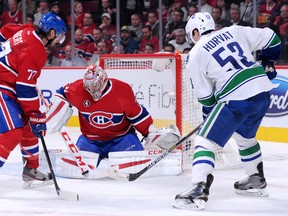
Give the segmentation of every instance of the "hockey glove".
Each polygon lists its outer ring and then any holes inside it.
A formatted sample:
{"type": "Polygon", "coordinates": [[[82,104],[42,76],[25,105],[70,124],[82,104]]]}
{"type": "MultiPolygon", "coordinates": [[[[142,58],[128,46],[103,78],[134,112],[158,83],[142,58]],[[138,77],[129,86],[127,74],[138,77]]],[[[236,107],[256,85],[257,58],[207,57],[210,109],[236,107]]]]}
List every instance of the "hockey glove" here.
{"type": "Polygon", "coordinates": [[[29,118],[29,121],[30,127],[32,131],[36,137],[40,138],[40,134],[41,132],[44,137],[46,133],[46,114],[44,113],[32,113],[29,118]]]}
{"type": "Polygon", "coordinates": [[[277,75],[277,73],[275,69],[274,65],[266,65],[265,70],[266,75],[267,75],[270,80],[274,79],[277,75]]]}

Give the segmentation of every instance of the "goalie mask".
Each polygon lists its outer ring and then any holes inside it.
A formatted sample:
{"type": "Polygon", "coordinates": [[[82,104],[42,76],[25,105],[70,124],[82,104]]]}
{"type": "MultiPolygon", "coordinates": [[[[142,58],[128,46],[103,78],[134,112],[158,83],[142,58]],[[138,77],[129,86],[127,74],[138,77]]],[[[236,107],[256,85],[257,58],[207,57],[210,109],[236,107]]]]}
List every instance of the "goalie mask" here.
{"type": "Polygon", "coordinates": [[[197,42],[201,37],[204,33],[212,30],[213,32],[215,29],[215,23],[211,15],[207,12],[198,12],[191,16],[191,17],[188,21],[186,27],[185,26],[186,34],[186,40],[190,43],[194,42],[192,43],[196,44],[197,42]],[[195,34],[199,34],[200,35],[196,35],[200,38],[195,37],[195,34]]]}
{"type": "Polygon", "coordinates": [[[105,89],[107,85],[108,81],[107,73],[99,66],[95,65],[91,65],[87,67],[84,77],[83,81],[84,87],[91,95],[94,101],[98,101],[101,97],[103,92],[105,89]]]}

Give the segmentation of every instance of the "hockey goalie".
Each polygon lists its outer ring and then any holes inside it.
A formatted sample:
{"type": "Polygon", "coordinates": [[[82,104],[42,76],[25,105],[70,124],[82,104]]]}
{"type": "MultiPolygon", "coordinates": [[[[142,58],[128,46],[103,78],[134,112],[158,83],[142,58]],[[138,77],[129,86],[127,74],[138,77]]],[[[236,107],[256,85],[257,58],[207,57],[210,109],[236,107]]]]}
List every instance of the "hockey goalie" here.
{"type": "MultiPolygon", "coordinates": [[[[53,98],[52,103],[47,114],[47,129],[48,133],[60,132],[70,151],[62,150],[50,150],[50,154],[54,163],[56,175],[72,178],[89,178],[93,179],[105,177],[121,178],[121,173],[132,173],[137,172],[142,169],[162,153],[163,149],[168,149],[180,139],[180,133],[176,126],[172,125],[167,128],[158,129],[153,124],[153,120],[147,109],[136,101],[130,85],[119,80],[106,77],[107,73],[99,66],[95,65],[90,65],[86,70],[83,78],[67,84],[59,88],[53,98]],[[78,139],[75,146],[64,127],[72,114],[72,107],[77,108],[81,134],[78,139]],[[145,144],[142,144],[136,133],[146,138],[145,144]]],[[[153,169],[142,176],[179,175],[182,171],[181,150],[176,150],[163,159],[153,169]]]]}

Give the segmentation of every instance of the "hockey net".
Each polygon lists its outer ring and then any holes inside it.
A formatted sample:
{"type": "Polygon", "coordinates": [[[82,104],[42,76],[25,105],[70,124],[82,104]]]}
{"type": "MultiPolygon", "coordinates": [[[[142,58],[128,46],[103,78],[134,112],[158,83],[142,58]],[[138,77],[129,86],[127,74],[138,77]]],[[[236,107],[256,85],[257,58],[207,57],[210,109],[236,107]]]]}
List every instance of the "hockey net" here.
{"type": "MultiPolygon", "coordinates": [[[[136,99],[152,114],[154,125],[159,128],[163,127],[167,127],[171,124],[176,124],[183,137],[187,134],[202,122],[202,107],[198,102],[194,91],[192,83],[188,75],[188,70],[186,69],[187,55],[183,54],[174,54],[163,53],[159,54],[116,54],[102,55],[100,59],[100,65],[106,70],[109,77],[120,79],[130,84],[135,94],[136,99]]],[[[233,142],[229,141],[224,148],[218,148],[216,155],[216,168],[232,168],[240,165],[240,160],[233,142]]],[[[183,171],[189,171],[192,167],[194,141],[195,135],[182,144],[183,171]]]]}

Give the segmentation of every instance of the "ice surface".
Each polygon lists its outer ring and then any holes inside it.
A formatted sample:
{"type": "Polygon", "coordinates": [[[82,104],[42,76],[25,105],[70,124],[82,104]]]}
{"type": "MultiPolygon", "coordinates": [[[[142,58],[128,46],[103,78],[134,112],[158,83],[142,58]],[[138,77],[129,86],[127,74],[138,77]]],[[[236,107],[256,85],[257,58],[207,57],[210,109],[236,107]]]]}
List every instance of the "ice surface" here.
{"type": "MultiPolygon", "coordinates": [[[[186,216],[190,215],[197,216],[199,215],[204,216],[252,216],[284,216],[288,215],[288,185],[287,180],[288,174],[287,170],[288,164],[288,144],[267,142],[260,142],[262,149],[265,175],[268,183],[268,191],[270,196],[266,198],[245,197],[234,194],[233,182],[246,177],[242,168],[226,170],[216,170],[213,174],[215,178],[210,191],[209,200],[204,211],[195,211],[174,209],[172,205],[175,195],[189,188],[190,184],[190,175],[189,173],[178,176],[146,178],[139,179],[133,182],[122,180],[103,179],[99,180],[82,180],[68,179],[57,177],[57,181],[61,189],[78,193],[80,196],[80,201],[67,201],[59,199],[53,185],[45,187],[33,189],[22,189],[23,182],[21,178],[22,166],[20,151],[18,147],[12,153],[6,164],[0,170],[0,216],[11,215],[16,216],[20,215],[33,216],[61,215],[96,216],[186,216]]],[[[65,148],[65,145],[58,134],[53,135],[48,135],[45,137],[48,148],[65,148]]],[[[72,138],[76,140],[79,133],[78,129],[68,128],[72,138]]]]}

